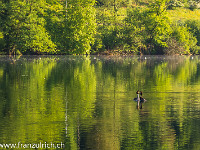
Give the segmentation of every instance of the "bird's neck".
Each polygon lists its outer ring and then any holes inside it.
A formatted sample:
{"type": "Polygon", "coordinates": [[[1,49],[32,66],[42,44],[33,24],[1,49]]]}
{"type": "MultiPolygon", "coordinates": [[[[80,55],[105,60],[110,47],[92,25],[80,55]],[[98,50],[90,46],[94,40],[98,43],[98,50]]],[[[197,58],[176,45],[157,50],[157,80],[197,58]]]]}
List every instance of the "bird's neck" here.
{"type": "Polygon", "coordinates": [[[138,93],[137,95],[137,99],[140,100],[140,97],[138,93]]]}

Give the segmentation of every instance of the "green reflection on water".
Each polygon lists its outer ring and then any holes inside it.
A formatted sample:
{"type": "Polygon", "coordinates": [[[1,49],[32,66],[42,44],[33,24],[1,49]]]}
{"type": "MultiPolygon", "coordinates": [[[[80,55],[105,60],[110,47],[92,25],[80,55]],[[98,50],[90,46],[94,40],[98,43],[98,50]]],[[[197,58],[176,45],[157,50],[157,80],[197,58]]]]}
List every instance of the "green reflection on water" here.
{"type": "Polygon", "coordinates": [[[52,143],[65,143],[65,149],[70,149],[74,150],[79,149],[111,150],[124,149],[192,149],[196,150],[200,149],[200,125],[200,102],[199,98],[200,94],[200,59],[196,56],[173,56],[168,57],[160,56],[111,57],[83,56],[37,56],[32,57],[24,56],[20,58],[1,56],[0,61],[0,143],[52,143]],[[138,89],[143,91],[143,97],[148,101],[142,105],[142,109],[138,109],[133,99],[136,95],[135,93],[138,89]]]}

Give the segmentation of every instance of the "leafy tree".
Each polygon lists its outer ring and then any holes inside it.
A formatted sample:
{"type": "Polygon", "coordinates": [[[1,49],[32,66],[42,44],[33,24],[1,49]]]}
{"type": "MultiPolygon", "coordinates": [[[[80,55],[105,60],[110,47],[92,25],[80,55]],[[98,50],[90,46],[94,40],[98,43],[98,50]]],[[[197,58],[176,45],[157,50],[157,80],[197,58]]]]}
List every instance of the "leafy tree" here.
{"type": "Polygon", "coordinates": [[[191,52],[191,53],[196,54],[200,54],[200,23],[199,21],[187,20],[185,23],[187,27],[189,32],[193,34],[193,35],[197,40],[197,41],[196,45],[192,47],[191,52]]]}
{"type": "Polygon", "coordinates": [[[174,25],[173,27],[172,38],[175,39],[175,44],[176,42],[178,43],[180,48],[181,48],[180,54],[189,54],[191,49],[193,49],[195,46],[197,42],[197,40],[193,35],[193,34],[189,32],[187,26],[181,25],[174,25]]]}
{"type": "Polygon", "coordinates": [[[187,25],[188,31],[190,31],[192,34],[193,32],[193,34],[197,39],[198,42],[197,43],[198,46],[200,46],[200,22],[198,21],[192,20],[188,20],[184,23],[187,25]]]}
{"type": "Polygon", "coordinates": [[[145,43],[144,32],[145,34],[145,29],[142,22],[141,18],[143,14],[142,12],[145,11],[141,8],[132,8],[127,11],[127,16],[125,20],[125,29],[124,31],[125,41],[127,44],[129,49],[136,53],[138,52],[138,50],[144,49],[146,48],[145,43]]]}
{"type": "Polygon", "coordinates": [[[63,37],[65,36],[64,33],[65,26],[64,28],[64,22],[66,18],[66,8],[65,10],[66,5],[66,1],[48,0],[46,2],[45,10],[44,15],[44,17],[46,22],[45,24],[45,28],[49,34],[51,38],[51,39],[56,46],[56,48],[62,52],[65,48],[66,44],[66,39],[63,37]]]}
{"type": "Polygon", "coordinates": [[[171,32],[170,21],[167,15],[167,13],[166,11],[168,7],[167,2],[168,4],[168,0],[163,0],[165,1],[159,0],[157,0],[149,6],[151,7],[145,11],[144,10],[143,16],[144,14],[144,18],[142,18],[143,24],[145,28],[145,31],[147,35],[146,42],[150,44],[150,49],[154,49],[157,47],[156,53],[163,53],[161,52],[163,51],[159,52],[160,48],[162,51],[162,48],[167,46],[166,39],[170,36],[171,32]]]}
{"type": "Polygon", "coordinates": [[[107,50],[114,49],[118,46],[120,41],[118,36],[120,32],[120,28],[118,28],[119,26],[115,24],[120,22],[119,21],[115,19],[114,14],[115,13],[111,10],[107,10],[102,14],[101,18],[102,24],[101,26],[100,24],[98,30],[102,39],[102,41],[104,45],[104,46],[107,50]]]}
{"type": "MultiPolygon", "coordinates": [[[[163,54],[163,48],[167,46],[167,42],[166,42],[170,35],[172,31],[170,24],[170,21],[168,17],[166,12],[168,5],[167,6],[168,0],[163,1],[159,0],[158,0],[153,3],[152,2],[148,8],[140,9],[141,8],[137,9],[131,11],[130,10],[126,19],[127,21],[128,41],[133,41],[131,43],[136,49],[141,48],[143,53],[151,53],[163,54]]],[[[128,43],[130,46],[130,42],[128,43]]]]}
{"type": "Polygon", "coordinates": [[[13,1],[2,1],[2,5],[1,7],[2,11],[1,14],[1,24],[3,31],[4,36],[6,43],[6,48],[10,54],[14,54],[18,51],[22,52],[23,53],[50,53],[55,52],[55,46],[51,40],[45,28],[45,21],[43,17],[42,16],[44,12],[45,1],[42,0],[38,1],[33,0],[31,1],[23,1],[15,0],[13,1]]]}
{"type": "Polygon", "coordinates": [[[67,2],[67,10],[66,8],[67,14],[66,12],[65,31],[64,36],[66,40],[66,45],[65,49],[67,50],[67,53],[74,54],[89,54],[91,49],[91,46],[94,42],[94,37],[96,30],[95,11],[94,7],[93,7],[95,3],[95,0],[70,0],[68,1],[67,2]]]}
{"type": "Polygon", "coordinates": [[[125,11],[124,6],[126,7],[129,6],[129,1],[115,0],[111,0],[113,1],[109,1],[109,5],[105,5],[101,6],[102,7],[97,6],[97,14],[96,16],[98,28],[97,29],[97,37],[101,38],[99,39],[101,40],[96,39],[96,46],[98,42],[100,46],[101,45],[102,45],[100,50],[102,50],[102,48],[105,48],[107,50],[114,50],[112,49],[122,50],[124,46],[124,37],[123,33],[124,25],[124,18],[126,15],[125,11]]]}

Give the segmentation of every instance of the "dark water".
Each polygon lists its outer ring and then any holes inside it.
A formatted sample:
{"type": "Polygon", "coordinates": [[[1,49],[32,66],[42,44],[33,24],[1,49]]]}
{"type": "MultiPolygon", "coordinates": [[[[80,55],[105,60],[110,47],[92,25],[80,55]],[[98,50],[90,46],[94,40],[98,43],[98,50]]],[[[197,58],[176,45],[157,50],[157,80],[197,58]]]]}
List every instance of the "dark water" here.
{"type": "MultiPolygon", "coordinates": [[[[159,56],[112,57],[84,56],[34,56],[12,57],[0,56],[0,149],[3,149],[4,144],[16,144],[20,150],[24,148],[29,149],[33,148],[40,149],[43,143],[43,149],[56,149],[55,145],[60,148],[72,150],[80,149],[93,150],[120,150],[118,149],[131,150],[177,150],[200,150],[200,57],[196,56],[171,56],[167,57],[159,56]],[[142,104],[142,108],[137,108],[137,102],[133,101],[138,89],[143,91],[143,97],[148,101],[142,104]],[[62,142],[63,145],[56,145],[62,142]]],[[[7,149],[15,149],[10,147],[7,149]]]]}

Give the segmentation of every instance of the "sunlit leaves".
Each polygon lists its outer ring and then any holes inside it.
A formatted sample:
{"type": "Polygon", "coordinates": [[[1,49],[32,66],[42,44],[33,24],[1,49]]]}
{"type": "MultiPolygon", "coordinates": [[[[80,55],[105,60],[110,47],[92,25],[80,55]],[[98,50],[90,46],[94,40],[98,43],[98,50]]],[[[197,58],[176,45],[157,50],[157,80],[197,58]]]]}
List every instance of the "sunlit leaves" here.
{"type": "Polygon", "coordinates": [[[67,42],[68,47],[66,47],[71,54],[83,54],[90,53],[91,46],[94,42],[94,35],[96,31],[95,12],[95,10],[93,6],[95,3],[95,1],[93,0],[86,0],[88,1],[80,0],[70,0],[69,2],[68,0],[66,18],[67,18],[66,23],[65,29],[66,33],[65,37],[68,43],[67,42]]]}
{"type": "Polygon", "coordinates": [[[155,1],[155,3],[152,3],[151,7],[145,12],[144,13],[145,19],[144,17],[144,22],[145,28],[147,32],[147,33],[150,37],[150,43],[152,39],[153,44],[160,46],[165,47],[167,46],[166,41],[166,40],[169,36],[171,34],[171,30],[169,18],[168,18],[166,13],[167,5],[167,1],[155,1]]]}
{"type": "Polygon", "coordinates": [[[6,12],[2,17],[2,23],[4,23],[2,27],[4,31],[4,35],[9,53],[15,54],[16,51],[19,51],[23,53],[41,53],[48,52],[52,53],[55,52],[55,46],[52,42],[45,28],[45,21],[43,17],[44,13],[44,1],[18,1],[14,0],[16,1],[7,2],[5,3],[5,7],[2,9],[6,12]]]}

